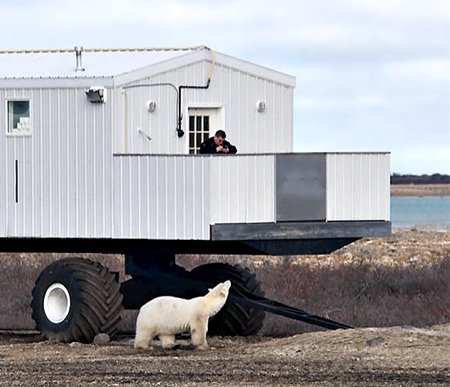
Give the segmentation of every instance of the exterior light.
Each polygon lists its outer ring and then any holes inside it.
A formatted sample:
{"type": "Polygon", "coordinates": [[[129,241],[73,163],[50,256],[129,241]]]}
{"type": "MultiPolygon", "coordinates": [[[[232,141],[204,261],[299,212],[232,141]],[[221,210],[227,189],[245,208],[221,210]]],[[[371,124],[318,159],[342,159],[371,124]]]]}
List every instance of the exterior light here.
{"type": "Polygon", "coordinates": [[[106,91],[104,87],[98,86],[93,86],[86,90],[85,91],[88,100],[92,103],[104,103],[106,100],[106,91]]]}
{"type": "Polygon", "coordinates": [[[156,102],[154,101],[148,101],[147,106],[149,112],[152,113],[156,110],[156,102]]]}
{"type": "Polygon", "coordinates": [[[262,113],[263,112],[265,111],[266,107],[266,103],[264,101],[260,100],[258,100],[256,105],[258,112],[262,113]]]}

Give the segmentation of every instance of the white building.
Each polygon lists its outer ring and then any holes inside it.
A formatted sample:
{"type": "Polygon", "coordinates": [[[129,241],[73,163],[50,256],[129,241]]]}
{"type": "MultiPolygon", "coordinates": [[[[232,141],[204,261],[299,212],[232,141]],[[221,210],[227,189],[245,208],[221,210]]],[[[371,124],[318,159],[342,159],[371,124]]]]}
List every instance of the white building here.
{"type": "MultiPolygon", "coordinates": [[[[261,233],[287,233],[297,237],[303,233],[300,223],[317,222],[326,226],[333,222],[379,222],[389,224],[389,155],[385,153],[333,154],[293,154],[293,103],[294,77],[201,47],[186,50],[137,49],[123,50],[84,50],[2,51],[0,58],[0,238],[92,238],[172,240],[261,239],[261,233]],[[194,155],[201,141],[214,134],[217,129],[225,130],[229,141],[238,147],[238,155],[194,155]]],[[[356,236],[374,232],[367,226],[356,236]]]]}

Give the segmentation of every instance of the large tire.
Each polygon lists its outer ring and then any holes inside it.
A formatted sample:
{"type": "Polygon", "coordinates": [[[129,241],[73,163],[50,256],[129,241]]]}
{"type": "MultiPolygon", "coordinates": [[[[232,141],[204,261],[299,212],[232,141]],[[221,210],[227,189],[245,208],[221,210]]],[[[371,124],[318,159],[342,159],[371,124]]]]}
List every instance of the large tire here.
{"type": "Polygon", "coordinates": [[[67,342],[77,341],[90,343],[98,333],[105,333],[111,336],[116,332],[121,317],[122,305],[122,296],[119,283],[114,273],[110,272],[108,268],[99,263],[84,259],[70,258],[57,261],[47,267],[40,275],[35,284],[32,294],[32,316],[36,323],[37,328],[43,336],[51,340],[67,342]]]}
{"type": "MultiPolygon", "coordinates": [[[[209,322],[208,334],[212,336],[214,335],[229,336],[247,336],[255,334],[261,330],[265,316],[264,312],[260,310],[243,306],[228,300],[225,305],[218,314],[211,318],[209,322]]],[[[229,279],[232,283],[230,293],[233,294],[233,289],[238,290],[245,290],[259,296],[264,296],[260,283],[256,278],[255,274],[251,273],[249,270],[238,265],[233,266],[225,263],[210,263],[193,268],[190,275],[195,279],[210,282],[214,286],[218,283],[229,279]]]]}

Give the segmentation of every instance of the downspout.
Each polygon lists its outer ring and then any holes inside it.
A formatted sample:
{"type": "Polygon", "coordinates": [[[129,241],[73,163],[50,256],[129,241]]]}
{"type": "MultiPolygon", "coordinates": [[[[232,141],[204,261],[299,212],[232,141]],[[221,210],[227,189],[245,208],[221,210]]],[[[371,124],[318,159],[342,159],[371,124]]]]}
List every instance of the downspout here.
{"type": "Polygon", "coordinates": [[[182,129],[182,106],[181,102],[182,92],[183,89],[208,89],[210,85],[215,64],[215,54],[213,50],[206,46],[200,47],[207,49],[211,52],[211,65],[207,80],[206,85],[202,86],[190,85],[180,85],[178,88],[178,117],[177,134],[179,138],[184,137],[184,132],[182,129]]]}
{"type": "Polygon", "coordinates": [[[128,126],[128,96],[125,90],[122,90],[123,93],[125,98],[125,153],[128,153],[128,131],[129,133],[128,126]]]}
{"type": "MultiPolygon", "coordinates": [[[[154,83],[146,84],[132,85],[126,86],[122,88],[122,91],[125,96],[125,136],[126,140],[125,145],[126,153],[128,153],[128,96],[126,92],[126,90],[134,88],[150,87],[161,86],[168,86],[172,87],[177,95],[177,100],[179,100],[179,97],[177,88],[174,84],[165,82],[161,83],[154,83]]],[[[179,122],[179,117],[177,116],[175,121],[179,122]]]]}

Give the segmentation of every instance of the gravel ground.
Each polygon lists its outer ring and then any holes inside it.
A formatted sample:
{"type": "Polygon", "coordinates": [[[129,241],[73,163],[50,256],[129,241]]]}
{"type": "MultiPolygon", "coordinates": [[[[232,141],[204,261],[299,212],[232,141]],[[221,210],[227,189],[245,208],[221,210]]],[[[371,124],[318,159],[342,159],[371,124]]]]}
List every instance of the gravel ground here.
{"type": "Polygon", "coordinates": [[[308,333],[279,339],[255,336],[249,338],[215,337],[209,340],[211,349],[207,351],[193,350],[186,340],[180,340],[181,347],[175,350],[162,350],[156,341],[152,350],[138,351],[133,348],[131,337],[123,337],[111,342],[96,344],[65,344],[42,341],[35,332],[22,333],[0,332],[0,386],[234,386],[445,386],[450,382],[450,324],[423,329],[409,327],[369,328],[308,333]]]}

